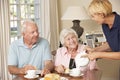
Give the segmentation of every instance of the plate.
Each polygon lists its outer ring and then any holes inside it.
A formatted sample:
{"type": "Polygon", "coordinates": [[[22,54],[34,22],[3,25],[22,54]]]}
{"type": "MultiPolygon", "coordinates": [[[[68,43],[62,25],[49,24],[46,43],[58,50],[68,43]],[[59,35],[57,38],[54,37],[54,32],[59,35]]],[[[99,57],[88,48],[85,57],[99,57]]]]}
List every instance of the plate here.
{"type": "Polygon", "coordinates": [[[30,76],[25,75],[24,77],[28,79],[34,79],[39,77],[39,75],[33,76],[30,77],[30,76]]]}
{"type": "Polygon", "coordinates": [[[69,74],[70,76],[75,77],[79,77],[85,75],[83,74],[78,75],[70,74],[69,74]]]}
{"type": "MultiPolygon", "coordinates": [[[[67,78],[63,77],[62,76],[60,80],[69,80],[67,78]]],[[[39,79],[42,80],[44,80],[44,78],[39,79]]]]}

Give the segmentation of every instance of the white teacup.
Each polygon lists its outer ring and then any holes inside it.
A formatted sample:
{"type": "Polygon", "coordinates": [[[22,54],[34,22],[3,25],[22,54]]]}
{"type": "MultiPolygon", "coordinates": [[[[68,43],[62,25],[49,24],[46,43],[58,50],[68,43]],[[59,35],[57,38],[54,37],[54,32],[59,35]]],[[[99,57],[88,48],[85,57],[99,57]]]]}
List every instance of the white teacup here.
{"type": "Polygon", "coordinates": [[[81,73],[80,69],[76,68],[72,68],[74,69],[71,69],[69,75],[72,76],[80,76],[81,74],[81,73]]]}
{"type": "Polygon", "coordinates": [[[28,69],[27,74],[28,77],[32,77],[36,76],[36,70],[29,70],[28,69]]]}

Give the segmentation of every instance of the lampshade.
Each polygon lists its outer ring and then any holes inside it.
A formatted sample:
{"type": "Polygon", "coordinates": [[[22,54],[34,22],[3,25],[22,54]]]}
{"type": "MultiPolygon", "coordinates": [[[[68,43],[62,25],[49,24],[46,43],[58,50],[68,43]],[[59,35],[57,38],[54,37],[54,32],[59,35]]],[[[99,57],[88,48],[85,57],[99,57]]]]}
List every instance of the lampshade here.
{"type": "Polygon", "coordinates": [[[65,13],[61,19],[64,20],[72,20],[73,24],[73,26],[71,28],[75,30],[78,36],[78,38],[80,38],[84,31],[84,28],[81,27],[79,23],[80,23],[81,20],[85,20],[90,19],[84,7],[80,6],[71,6],[70,8],[69,6],[65,13]]]}
{"type": "Polygon", "coordinates": [[[90,19],[84,7],[80,6],[70,6],[72,7],[68,7],[68,8],[61,19],[64,20],[85,20],[90,19]]]}

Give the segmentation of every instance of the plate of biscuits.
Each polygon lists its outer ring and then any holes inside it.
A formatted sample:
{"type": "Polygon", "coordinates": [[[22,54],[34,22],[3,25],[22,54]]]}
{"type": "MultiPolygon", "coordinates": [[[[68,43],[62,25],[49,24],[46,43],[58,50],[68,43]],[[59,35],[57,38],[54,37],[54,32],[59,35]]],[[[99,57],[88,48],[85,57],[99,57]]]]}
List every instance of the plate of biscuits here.
{"type": "Polygon", "coordinates": [[[43,79],[42,77],[40,80],[69,80],[67,78],[63,77],[62,78],[59,74],[51,73],[50,74],[46,74],[43,79]]]}

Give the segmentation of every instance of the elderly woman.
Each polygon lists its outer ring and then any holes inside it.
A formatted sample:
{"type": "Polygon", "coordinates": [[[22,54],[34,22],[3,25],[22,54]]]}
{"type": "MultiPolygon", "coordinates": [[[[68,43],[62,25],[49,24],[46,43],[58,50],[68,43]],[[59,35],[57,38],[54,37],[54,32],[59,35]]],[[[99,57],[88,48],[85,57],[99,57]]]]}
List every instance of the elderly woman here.
{"type": "MultiPolygon", "coordinates": [[[[77,56],[75,55],[82,54],[84,51],[85,53],[84,49],[85,45],[83,45],[79,44],[78,39],[76,32],[72,29],[70,28],[65,28],[67,29],[63,29],[60,34],[60,41],[63,46],[63,47],[57,49],[57,51],[55,61],[55,71],[57,71],[59,73],[64,73],[66,69],[69,69],[76,68],[75,57],[77,56]]],[[[88,65],[84,67],[80,67],[81,70],[85,71],[89,69],[90,70],[94,69],[96,68],[95,59],[94,61],[90,61],[88,65]]]]}

